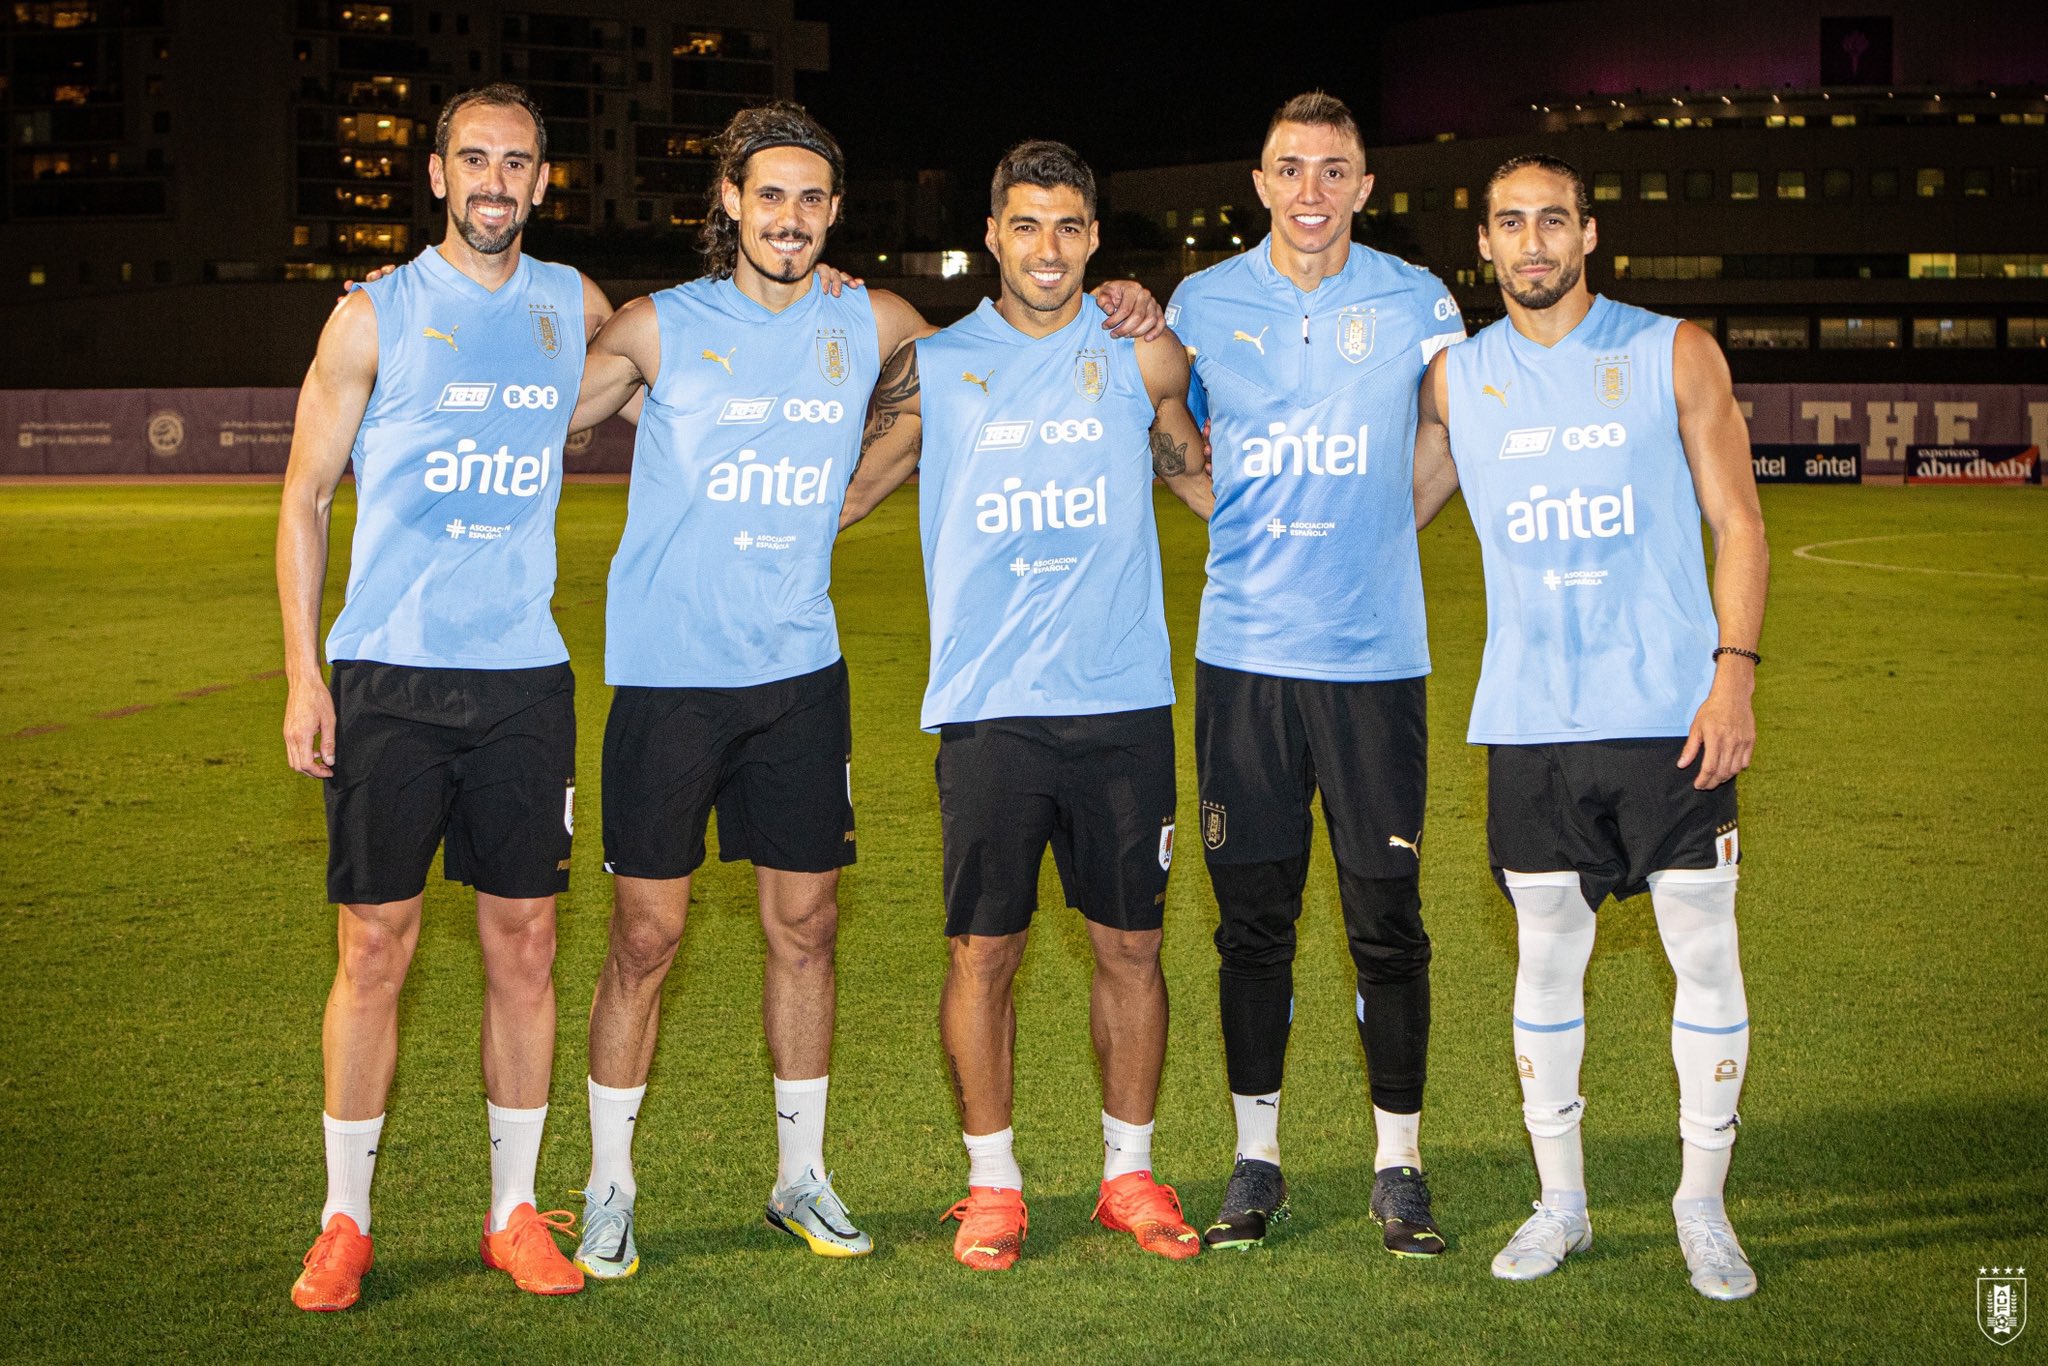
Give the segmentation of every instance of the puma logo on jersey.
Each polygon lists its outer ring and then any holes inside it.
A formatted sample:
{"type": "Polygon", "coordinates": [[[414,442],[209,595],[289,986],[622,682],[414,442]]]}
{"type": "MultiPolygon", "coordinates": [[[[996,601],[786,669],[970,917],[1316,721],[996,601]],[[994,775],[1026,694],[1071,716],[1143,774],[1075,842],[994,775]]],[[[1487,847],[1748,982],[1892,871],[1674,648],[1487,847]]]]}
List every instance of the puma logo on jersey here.
{"type": "Polygon", "coordinates": [[[992,369],[988,377],[978,377],[969,372],[963,371],[962,380],[979,386],[984,394],[988,394],[988,385],[993,376],[992,369]]]}
{"type": "Polygon", "coordinates": [[[1417,836],[1413,842],[1396,835],[1388,835],[1388,848],[1406,848],[1419,859],[1419,850],[1418,846],[1421,835],[1419,831],[1417,836]]]}
{"type": "Polygon", "coordinates": [[[1497,388],[1489,384],[1482,386],[1482,396],[1491,396],[1497,398],[1505,409],[1508,401],[1505,390],[1512,387],[1512,380],[1507,385],[1497,388]]]}
{"type": "Polygon", "coordinates": [[[1234,330],[1232,337],[1232,341],[1242,341],[1254,346],[1262,357],[1265,356],[1263,338],[1270,327],[1262,327],[1256,336],[1241,330],[1234,330]]]}
{"type": "Polygon", "coordinates": [[[423,336],[430,339],[438,339],[448,344],[451,349],[459,351],[459,347],[453,334],[460,331],[460,324],[448,332],[443,332],[431,327],[423,328],[423,336]]]}
{"type": "Polygon", "coordinates": [[[700,351],[700,358],[709,361],[719,364],[729,376],[733,375],[729,358],[738,350],[736,346],[723,355],[717,353],[707,348],[700,351]]]}

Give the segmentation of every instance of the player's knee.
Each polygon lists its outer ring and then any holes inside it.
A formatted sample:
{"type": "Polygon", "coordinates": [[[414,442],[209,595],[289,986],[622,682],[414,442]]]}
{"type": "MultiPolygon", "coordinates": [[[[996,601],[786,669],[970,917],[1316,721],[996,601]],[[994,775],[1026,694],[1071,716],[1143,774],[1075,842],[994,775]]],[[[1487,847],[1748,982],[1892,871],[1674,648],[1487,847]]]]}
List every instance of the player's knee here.
{"type": "Polygon", "coordinates": [[[407,929],[387,923],[344,913],[339,940],[339,974],[356,992],[379,992],[395,996],[404,983],[416,937],[407,929]]]}
{"type": "Polygon", "coordinates": [[[679,923],[673,924],[664,917],[630,913],[623,906],[615,913],[611,927],[609,952],[614,970],[632,981],[664,975],[672,963],[680,943],[682,927],[679,923]]]}
{"type": "Polygon", "coordinates": [[[555,917],[551,906],[544,910],[533,909],[487,921],[481,939],[485,972],[494,989],[529,992],[544,991],[551,984],[557,941],[555,917]]]}
{"type": "Polygon", "coordinates": [[[1362,984],[1393,984],[1411,981],[1427,972],[1433,950],[1422,921],[1418,875],[1384,879],[1360,877],[1339,870],[1339,886],[1348,943],[1362,984]]]}
{"type": "Polygon", "coordinates": [[[832,961],[835,955],[838,919],[837,898],[829,894],[779,909],[767,922],[768,952],[780,958],[801,960],[805,962],[832,961]]]}
{"type": "Polygon", "coordinates": [[[1244,865],[1211,865],[1209,869],[1219,908],[1219,922],[1213,940],[1226,968],[1242,976],[1259,978],[1287,968],[1294,958],[1296,941],[1295,924],[1301,911],[1301,894],[1306,857],[1244,865]]]}
{"type": "Polygon", "coordinates": [[[949,975],[954,983],[981,993],[1000,992],[1007,989],[1019,966],[1025,936],[1021,933],[1010,935],[957,935],[949,939],[949,975]]]}
{"type": "Polygon", "coordinates": [[[1127,931],[1099,930],[1092,936],[1097,973],[1120,988],[1148,984],[1160,977],[1160,951],[1161,935],[1159,931],[1127,931]]]}

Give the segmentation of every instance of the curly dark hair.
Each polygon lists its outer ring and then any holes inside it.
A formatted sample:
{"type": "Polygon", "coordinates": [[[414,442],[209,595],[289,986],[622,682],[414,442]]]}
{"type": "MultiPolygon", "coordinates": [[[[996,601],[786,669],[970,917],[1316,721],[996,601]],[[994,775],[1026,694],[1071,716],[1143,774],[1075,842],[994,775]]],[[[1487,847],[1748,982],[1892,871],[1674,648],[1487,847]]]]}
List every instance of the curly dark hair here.
{"type": "Polygon", "coordinates": [[[717,164],[708,193],[707,211],[699,236],[699,249],[709,276],[718,279],[730,278],[736,268],[738,249],[738,225],[722,205],[722,187],[726,182],[742,187],[748,163],[755,152],[788,145],[808,150],[825,159],[832,171],[831,195],[841,197],[844,187],[844,157],[835,139],[801,105],[791,101],[776,101],[739,111],[712,144],[717,164]]]}
{"type": "Polygon", "coordinates": [[[1000,220],[1008,191],[1013,185],[1023,184],[1046,189],[1064,187],[1075,189],[1084,200],[1087,215],[1092,221],[1096,214],[1097,186],[1093,171],[1071,146],[1056,141],[1039,139],[1022,142],[1009,149],[996,168],[991,185],[991,216],[1000,220]]]}
{"type": "Polygon", "coordinates": [[[460,110],[474,104],[495,105],[522,109],[533,119],[536,129],[536,159],[540,162],[547,162],[547,135],[542,111],[521,86],[508,83],[495,83],[460,92],[448,101],[438,118],[435,135],[434,152],[445,160],[448,155],[453,119],[460,110]]]}
{"type": "Polygon", "coordinates": [[[1584,178],[1574,166],[1554,156],[1546,154],[1524,154],[1506,160],[1492,173],[1486,184],[1482,204],[1482,222],[1491,214],[1491,195],[1496,185],[1519,170],[1533,168],[1550,172],[1565,180],[1572,186],[1574,206],[1581,224],[1591,217],[1591,201],[1584,178]]]}

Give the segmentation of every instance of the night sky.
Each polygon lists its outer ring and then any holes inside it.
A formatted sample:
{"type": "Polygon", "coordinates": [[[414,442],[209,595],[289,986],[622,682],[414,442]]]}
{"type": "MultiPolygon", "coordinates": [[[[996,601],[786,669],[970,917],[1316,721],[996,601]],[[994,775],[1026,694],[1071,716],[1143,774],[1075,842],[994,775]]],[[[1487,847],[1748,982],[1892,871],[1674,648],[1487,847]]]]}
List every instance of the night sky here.
{"type": "Polygon", "coordinates": [[[1243,5],[1241,22],[1174,22],[1175,7],[1147,5],[855,5],[799,0],[798,16],[827,22],[831,29],[831,71],[798,76],[797,93],[846,148],[850,170],[939,168],[981,174],[1014,142],[1037,135],[1069,141],[1100,171],[1252,156],[1272,110],[1293,94],[1319,85],[1347,101],[1371,134],[1377,118],[1380,31],[1395,21],[1481,5],[1478,0],[1433,0],[1408,4],[1243,5]]]}

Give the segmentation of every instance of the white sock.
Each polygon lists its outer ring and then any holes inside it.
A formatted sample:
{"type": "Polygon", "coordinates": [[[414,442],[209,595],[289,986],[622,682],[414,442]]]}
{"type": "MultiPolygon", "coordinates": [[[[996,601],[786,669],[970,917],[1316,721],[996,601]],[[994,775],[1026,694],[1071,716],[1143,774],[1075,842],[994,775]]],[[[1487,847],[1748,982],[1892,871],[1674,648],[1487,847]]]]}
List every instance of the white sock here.
{"type": "Polygon", "coordinates": [[[536,1204],[535,1183],[539,1149],[548,1106],[525,1109],[500,1107],[487,1101],[488,1128],[492,1147],[491,1158],[492,1203],[489,1230],[501,1231],[519,1204],[536,1204]]]}
{"type": "Polygon", "coordinates": [[[1373,1113],[1376,1131],[1376,1151],[1373,1166],[1375,1172],[1394,1167],[1408,1167],[1420,1171],[1419,1140],[1420,1113],[1396,1114],[1374,1106],[1373,1113]]]}
{"type": "Polygon", "coordinates": [[[1280,1091],[1262,1095],[1231,1094],[1237,1129],[1237,1157],[1279,1164],[1278,1123],[1280,1091]]]}
{"type": "Polygon", "coordinates": [[[1683,1164],[1679,1200],[1721,1199],[1737,1130],[1737,1105],[1746,1068],[1750,1032],[1734,911],[1734,867],[1705,870],[1668,870],[1651,874],[1649,879],[1659,930],[1677,982],[1671,1038],[1672,1055],[1678,1073],[1683,1164]]]}
{"type": "Polygon", "coordinates": [[[778,1189],[800,1181],[824,1179],[822,1148],[829,1077],[822,1076],[814,1079],[789,1081],[776,1077],[773,1083],[778,1145],[778,1189]]]}
{"type": "Polygon", "coordinates": [[[963,1140],[970,1160],[969,1185],[1022,1190],[1022,1173],[1014,1154],[1014,1128],[1007,1127],[999,1131],[985,1135],[963,1134],[963,1140]]]}
{"type": "Polygon", "coordinates": [[[1518,956],[1513,1013],[1513,1038],[1525,1118],[1545,1204],[1583,1210],[1585,1186],[1580,1126],[1585,1101],[1578,1091],[1585,1043],[1583,980],[1596,935],[1597,919],[1585,900],[1576,872],[1521,873],[1509,871],[1502,876],[1517,910],[1518,956]]]}
{"type": "Polygon", "coordinates": [[[334,1214],[346,1214],[354,1221],[361,1233],[368,1234],[370,1226],[370,1188],[385,1115],[354,1121],[337,1120],[323,1113],[328,1197],[319,1217],[322,1231],[334,1214]]]}
{"type": "Polygon", "coordinates": [[[1103,1180],[1108,1181],[1132,1172],[1151,1171],[1151,1146],[1155,1122],[1136,1125],[1117,1119],[1105,1110],[1101,1114],[1105,1152],[1104,1157],[1103,1180]]]}
{"type": "Polygon", "coordinates": [[[586,1190],[602,1203],[612,1191],[627,1205],[633,1204],[638,1191],[630,1152],[637,1129],[637,1115],[647,1087],[611,1088],[588,1078],[588,1088],[592,1158],[586,1190]]]}

